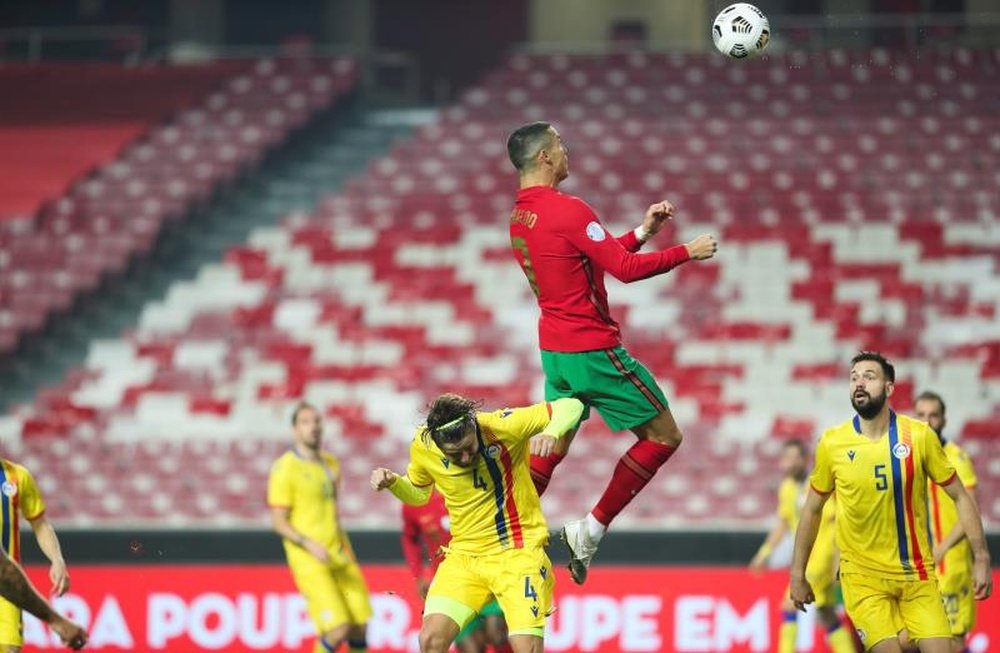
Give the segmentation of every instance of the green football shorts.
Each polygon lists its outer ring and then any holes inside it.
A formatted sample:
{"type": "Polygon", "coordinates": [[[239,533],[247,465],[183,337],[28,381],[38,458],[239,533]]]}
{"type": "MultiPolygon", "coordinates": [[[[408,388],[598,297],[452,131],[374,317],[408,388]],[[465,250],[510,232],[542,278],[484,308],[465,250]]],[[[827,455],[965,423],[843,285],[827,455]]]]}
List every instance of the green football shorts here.
{"type": "Polygon", "coordinates": [[[586,405],[583,419],[588,419],[590,406],[596,408],[612,431],[621,431],[641,425],[667,409],[668,401],[647,368],[630,356],[623,346],[610,349],[570,353],[541,350],[542,367],[546,378],[544,398],[548,401],[568,397],[576,398],[586,405]]]}

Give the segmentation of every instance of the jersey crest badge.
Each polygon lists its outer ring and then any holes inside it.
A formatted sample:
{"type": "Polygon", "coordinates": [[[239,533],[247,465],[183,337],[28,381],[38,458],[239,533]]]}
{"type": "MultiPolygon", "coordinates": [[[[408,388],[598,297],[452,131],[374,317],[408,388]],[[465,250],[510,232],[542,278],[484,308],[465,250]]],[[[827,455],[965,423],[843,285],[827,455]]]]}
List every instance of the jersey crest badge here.
{"type": "Polygon", "coordinates": [[[603,227],[597,221],[591,221],[586,228],[586,233],[589,239],[596,242],[602,242],[606,237],[606,233],[603,227]]]}
{"type": "Polygon", "coordinates": [[[496,444],[491,444],[486,448],[485,452],[488,457],[492,459],[497,459],[500,454],[500,446],[496,444]]]}
{"type": "Polygon", "coordinates": [[[2,485],[2,492],[5,497],[11,498],[17,495],[18,491],[17,485],[9,481],[5,481],[2,485]]]}
{"type": "Polygon", "coordinates": [[[911,453],[911,449],[906,443],[900,442],[893,447],[892,452],[896,458],[901,460],[905,459],[909,457],[911,453]]]}

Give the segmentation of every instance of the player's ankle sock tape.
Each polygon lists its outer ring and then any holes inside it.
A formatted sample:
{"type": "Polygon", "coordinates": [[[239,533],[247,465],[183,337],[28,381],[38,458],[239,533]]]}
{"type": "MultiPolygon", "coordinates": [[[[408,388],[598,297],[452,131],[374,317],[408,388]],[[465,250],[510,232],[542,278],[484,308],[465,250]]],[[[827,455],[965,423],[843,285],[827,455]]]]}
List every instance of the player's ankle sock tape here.
{"type": "Polygon", "coordinates": [[[667,462],[676,450],[676,447],[647,440],[639,440],[619,460],[608,486],[592,512],[596,519],[607,526],[649,482],[661,466],[667,462]]]}
{"type": "Polygon", "coordinates": [[[551,480],[551,477],[557,465],[565,458],[565,454],[552,454],[547,457],[543,457],[532,455],[530,457],[530,462],[531,474],[533,482],[539,495],[543,493],[551,480]]]}

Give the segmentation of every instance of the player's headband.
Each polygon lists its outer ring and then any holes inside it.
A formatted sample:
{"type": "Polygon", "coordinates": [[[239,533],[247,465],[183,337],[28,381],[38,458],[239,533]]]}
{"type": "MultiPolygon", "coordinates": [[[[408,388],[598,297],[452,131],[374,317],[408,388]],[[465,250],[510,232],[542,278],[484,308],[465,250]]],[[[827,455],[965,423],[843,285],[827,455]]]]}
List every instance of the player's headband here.
{"type": "Polygon", "coordinates": [[[464,435],[467,422],[471,416],[467,414],[454,419],[431,430],[432,436],[435,441],[453,442],[461,439],[464,435]]]}

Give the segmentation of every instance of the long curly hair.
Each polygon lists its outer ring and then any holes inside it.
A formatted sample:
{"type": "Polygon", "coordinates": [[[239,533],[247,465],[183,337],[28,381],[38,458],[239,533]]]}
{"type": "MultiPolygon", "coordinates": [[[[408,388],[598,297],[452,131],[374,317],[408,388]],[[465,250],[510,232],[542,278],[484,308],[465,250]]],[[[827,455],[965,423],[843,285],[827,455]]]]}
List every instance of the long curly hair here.
{"type": "Polygon", "coordinates": [[[470,420],[474,420],[477,409],[481,403],[454,393],[444,393],[437,398],[429,405],[426,421],[426,433],[439,447],[443,443],[455,443],[463,438],[470,420]]]}

